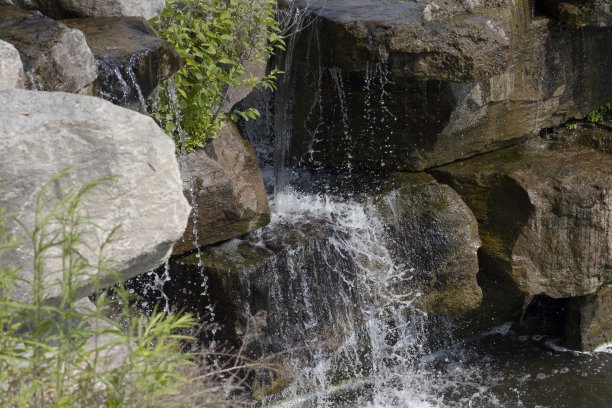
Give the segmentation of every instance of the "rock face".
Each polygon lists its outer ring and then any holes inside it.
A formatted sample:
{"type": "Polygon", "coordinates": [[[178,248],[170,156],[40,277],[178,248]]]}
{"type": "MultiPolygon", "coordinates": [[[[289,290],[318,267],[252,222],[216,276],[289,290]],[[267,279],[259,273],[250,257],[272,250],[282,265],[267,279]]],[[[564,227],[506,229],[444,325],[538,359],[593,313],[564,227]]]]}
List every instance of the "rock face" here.
{"type": "Polygon", "coordinates": [[[5,90],[23,88],[24,86],[24,77],[23,66],[18,51],[9,43],[0,40],[0,91],[5,90]]]}
{"type": "MultiPolygon", "coordinates": [[[[0,91],[0,151],[3,158],[0,164],[0,206],[16,216],[29,231],[34,227],[35,192],[52,177],[70,166],[74,167],[67,176],[54,181],[43,201],[46,211],[65,194],[97,179],[114,175],[117,181],[105,183],[84,196],[78,213],[98,226],[94,229],[89,223],[82,236],[83,244],[77,248],[90,263],[96,263],[100,244],[114,228],[118,228],[104,252],[109,261],[108,268],[116,270],[117,275],[108,271],[100,276],[102,286],[116,283],[117,279],[126,279],[156,267],[168,257],[175,241],[179,239],[185,228],[190,208],[182,193],[182,184],[172,142],[150,118],[99,99],[71,94],[22,91],[0,91]]],[[[59,292],[58,281],[62,277],[61,258],[54,249],[45,256],[44,282],[47,287],[44,295],[52,302],[59,292]]],[[[33,247],[26,237],[18,249],[10,254],[8,261],[16,262],[21,269],[22,277],[32,282],[33,247]]],[[[88,296],[93,289],[92,269],[87,269],[87,274],[73,282],[79,296],[88,296]]],[[[32,289],[25,283],[21,283],[13,295],[25,302],[32,297],[32,289]]],[[[57,224],[52,222],[47,227],[51,235],[58,229],[57,224]]],[[[17,232],[24,234],[20,228],[14,227],[17,232]]]]}
{"type": "Polygon", "coordinates": [[[98,69],[98,79],[96,83],[96,93],[108,100],[121,106],[135,105],[142,110],[145,100],[160,83],[172,75],[179,67],[179,59],[177,54],[167,42],[158,37],[147,21],[142,18],[129,18],[94,18],[72,19],[61,21],[67,26],[82,31],[90,48],[94,55],[98,69]]]}
{"type": "Polygon", "coordinates": [[[406,265],[406,269],[412,268],[415,272],[413,279],[402,282],[406,293],[416,288],[424,294],[417,301],[418,307],[428,312],[436,314],[469,310],[478,306],[482,299],[482,292],[476,280],[478,269],[477,251],[480,246],[477,223],[472,213],[456,192],[449,187],[438,183],[431,176],[424,174],[395,174],[386,188],[392,191],[379,197],[376,205],[385,222],[387,237],[387,244],[396,259],[400,259],[406,265]]]}
{"type": "Polygon", "coordinates": [[[90,17],[142,17],[148,19],[158,16],[165,6],[165,0],[106,0],[102,1],[96,0],[58,0],[53,2],[49,2],[45,0],[13,0],[14,3],[24,7],[40,11],[53,18],[90,17]]]}
{"type": "Polygon", "coordinates": [[[515,144],[535,135],[542,128],[555,126],[573,117],[580,117],[608,100],[612,90],[609,73],[612,69],[611,28],[572,28],[544,16],[531,20],[531,2],[450,1],[440,4],[431,2],[355,0],[347,1],[323,1],[296,1],[300,5],[310,4],[305,14],[318,16],[314,22],[307,20],[305,27],[288,46],[285,71],[289,73],[280,84],[276,111],[295,105],[286,116],[288,139],[287,162],[311,166],[385,168],[404,170],[423,170],[515,144]]]}
{"type": "Polygon", "coordinates": [[[592,350],[606,343],[612,342],[612,285],[606,285],[601,288],[594,294],[572,300],[569,306],[568,316],[565,337],[565,342],[567,346],[581,350],[592,350]]]}
{"type": "Polygon", "coordinates": [[[508,276],[524,294],[532,296],[541,294],[554,298],[582,296],[594,293],[603,285],[612,281],[612,155],[576,144],[535,139],[525,144],[436,169],[432,172],[436,178],[454,188],[462,197],[478,219],[483,246],[480,255],[481,269],[489,276],[508,276]]]}
{"type": "Polygon", "coordinates": [[[0,5],[0,39],[9,42],[19,51],[26,73],[26,87],[37,90],[60,91],[76,93],[82,91],[91,84],[97,78],[97,70],[93,54],[87,45],[84,35],[80,31],[71,29],[60,23],[52,20],[37,12],[28,12],[9,5],[0,5]]]}
{"type": "Polygon", "coordinates": [[[608,27],[612,26],[612,5],[609,0],[573,0],[569,1],[557,0],[539,0],[536,5],[540,11],[551,15],[570,25],[580,27],[589,26],[608,27]]]}
{"type": "Polygon", "coordinates": [[[254,151],[248,142],[241,136],[237,127],[232,123],[221,129],[205,150],[198,150],[181,159],[182,175],[185,187],[184,194],[194,207],[184,236],[175,246],[173,254],[178,255],[202,246],[233,238],[255,230],[268,224],[270,217],[270,211],[261,173],[254,151]]]}

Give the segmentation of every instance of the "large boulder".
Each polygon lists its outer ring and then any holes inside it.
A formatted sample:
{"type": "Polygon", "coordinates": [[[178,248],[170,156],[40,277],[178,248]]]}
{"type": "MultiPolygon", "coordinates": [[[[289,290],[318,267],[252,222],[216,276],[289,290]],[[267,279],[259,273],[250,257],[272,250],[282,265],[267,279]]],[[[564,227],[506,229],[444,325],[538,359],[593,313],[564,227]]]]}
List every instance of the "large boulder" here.
{"type": "Polygon", "coordinates": [[[491,277],[499,276],[509,278],[523,294],[528,296],[543,295],[553,298],[562,298],[582,296],[594,293],[603,285],[612,281],[612,161],[612,155],[593,148],[607,143],[592,143],[590,138],[576,138],[589,143],[571,143],[567,141],[536,139],[523,145],[487,154],[479,157],[434,169],[433,173],[436,178],[454,188],[473,211],[478,221],[483,246],[480,255],[482,272],[491,277]]]}
{"type": "Polygon", "coordinates": [[[397,174],[393,175],[375,201],[385,226],[387,245],[394,257],[414,273],[411,279],[405,279],[400,283],[406,293],[417,288],[423,295],[416,300],[416,306],[427,312],[437,314],[470,310],[479,306],[482,299],[482,292],[476,280],[478,269],[478,261],[477,252],[480,246],[477,222],[473,214],[457,193],[449,187],[439,183],[427,174],[397,174]]]}
{"type": "Polygon", "coordinates": [[[94,57],[86,42],[85,37],[82,32],[69,28],[63,24],[50,19],[37,12],[24,11],[10,5],[0,5],[0,39],[9,42],[19,51],[26,73],[26,86],[32,89],[49,91],[82,92],[97,78],[97,70],[94,57]]]}
{"type": "Polygon", "coordinates": [[[4,90],[15,89],[24,87],[24,74],[22,61],[17,50],[10,43],[0,40],[0,91],[4,90]]]}
{"type": "Polygon", "coordinates": [[[173,254],[178,255],[195,249],[202,246],[234,238],[265,226],[270,221],[270,211],[262,176],[255,153],[247,140],[242,137],[236,125],[231,123],[222,128],[206,148],[194,151],[181,158],[181,171],[185,187],[184,194],[191,203],[193,207],[188,226],[182,239],[175,246],[173,254]]]}
{"type": "Polygon", "coordinates": [[[177,54],[170,45],[159,37],[145,19],[134,17],[122,18],[87,18],[62,20],[63,24],[84,33],[87,43],[94,55],[98,69],[98,75],[95,92],[104,98],[122,106],[134,105],[144,111],[145,100],[161,82],[171,76],[179,67],[179,59],[177,54]]]}
{"type": "Polygon", "coordinates": [[[13,3],[29,9],[38,10],[55,19],[77,17],[140,17],[151,19],[159,15],[165,5],[165,0],[106,0],[102,1],[96,0],[58,0],[51,2],[44,0],[13,0],[13,3]]]}
{"type": "MultiPolygon", "coordinates": [[[[72,165],[72,170],[64,177],[54,180],[47,188],[47,193],[38,204],[42,206],[38,216],[44,216],[63,195],[101,178],[115,176],[117,180],[97,186],[83,197],[78,213],[83,219],[77,251],[91,264],[96,265],[101,243],[114,229],[118,228],[104,249],[105,259],[109,262],[101,275],[94,278],[96,268],[83,270],[72,284],[80,297],[90,295],[95,286],[102,287],[158,267],[169,256],[174,242],[180,238],[185,228],[190,208],[182,193],[182,183],[173,143],[157,126],[152,119],[97,98],[61,93],[34,92],[15,90],[0,92],[0,149],[3,159],[0,163],[0,205],[19,220],[21,227],[15,225],[13,231],[23,240],[16,251],[11,252],[7,262],[15,262],[21,270],[21,280],[13,296],[23,301],[32,299],[33,262],[34,250],[29,236],[34,230],[37,200],[35,192],[53,177],[72,165]]],[[[59,283],[62,278],[62,260],[55,247],[44,256],[43,274],[46,297],[51,301],[56,300],[60,292],[59,283]]],[[[60,230],[52,217],[46,228],[50,240],[60,230]]]]}
{"type": "Polygon", "coordinates": [[[540,129],[555,126],[571,118],[582,117],[595,107],[608,101],[612,90],[609,73],[612,69],[611,28],[572,28],[550,18],[531,19],[531,1],[457,1],[435,2],[354,0],[300,1],[293,2],[306,8],[301,12],[313,18],[288,44],[288,56],[284,69],[288,74],[280,81],[275,113],[293,107],[283,120],[287,125],[287,162],[312,166],[382,168],[405,170],[423,170],[515,144],[537,134],[540,129]]]}

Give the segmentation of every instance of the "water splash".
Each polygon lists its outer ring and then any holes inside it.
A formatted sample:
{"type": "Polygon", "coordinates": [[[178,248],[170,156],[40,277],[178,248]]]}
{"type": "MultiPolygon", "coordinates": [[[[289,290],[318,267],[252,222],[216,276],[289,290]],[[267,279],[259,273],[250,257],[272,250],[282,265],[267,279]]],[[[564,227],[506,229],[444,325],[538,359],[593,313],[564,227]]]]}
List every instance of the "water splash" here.
{"type": "Polygon", "coordinates": [[[129,108],[143,113],[147,113],[147,103],[142,91],[142,87],[134,71],[134,67],[138,66],[141,57],[133,54],[127,62],[107,60],[96,61],[99,73],[98,82],[98,91],[101,97],[112,102],[117,105],[129,108]]]}
{"type": "Polygon", "coordinates": [[[244,270],[250,292],[256,292],[261,285],[268,287],[268,331],[262,341],[265,349],[285,351],[287,364],[299,377],[282,393],[264,400],[264,405],[277,403],[279,399],[302,400],[305,394],[317,406],[336,406],[338,399],[372,401],[372,395],[364,390],[378,390],[388,386],[388,382],[405,374],[405,368],[414,364],[415,356],[427,352],[425,318],[413,305],[418,294],[402,285],[412,272],[393,256],[387,246],[384,223],[374,205],[368,200],[347,199],[321,194],[305,194],[288,187],[283,193],[277,193],[272,203],[271,225],[249,237],[253,244],[266,247],[270,239],[291,231],[295,234],[283,251],[271,260],[262,271],[244,270]],[[348,389],[352,390],[349,396],[342,396],[348,389]]]}

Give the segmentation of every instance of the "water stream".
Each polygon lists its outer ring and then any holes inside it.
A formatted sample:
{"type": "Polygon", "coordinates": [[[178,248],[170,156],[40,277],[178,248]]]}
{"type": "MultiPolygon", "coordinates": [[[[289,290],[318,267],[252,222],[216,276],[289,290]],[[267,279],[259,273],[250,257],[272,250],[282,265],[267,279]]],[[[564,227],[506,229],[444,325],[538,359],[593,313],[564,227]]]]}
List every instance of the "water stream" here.
{"type": "MultiPolygon", "coordinates": [[[[282,386],[262,394],[259,406],[308,407],[607,407],[612,398],[612,346],[592,353],[578,353],[559,347],[554,339],[541,336],[525,336],[515,331],[510,323],[465,339],[457,336],[455,322],[446,317],[429,316],[414,305],[421,294],[409,284],[421,272],[390,249],[386,226],[372,200],[373,182],[380,174],[361,174],[352,165],[352,125],[348,107],[351,97],[342,70],[322,68],[315,52],[307,57],[320,68],[308,80],[319,87],[304,126],[315,141],[325,131],[317,119],[320,115],[321,81],[324,76],[331,80],[337,107],[337,118],[346,148],[344,164],[332,172],[315,166],[306,170],[290,160],[293,120],[294,76],[283,76],[274,95],[260,93],[254,96],[264,120],[241,125],[244,134],[250,139],[262,163],[272,211],[270,226],[245,236],[202,251],[198,246],[197,226],[194,221],[196,274],[173,277],[168,265],[149,290],[161,290],[167,308],[173,300],[165,294],[169,284],[194,286],[191,294],[183,287],[174,294],[203,307],[209,319],[223,314],[214,309],[208,296],[227,296],[213,291],[219,289],[206,259],[220,260],[222,281],[235,279],[239,288],[231,296],[239,296],[237,315],[249,317],[265,311],[267,325],[249,347],[252,358],[279,355],[282,386]]],[[[389,88],[393,86],[385,63],[368,63],[364,78],[364,112],[367,126],[359,131],[390,136],[390,121],[396,120],[386,107],[389,88]]],[[[290,73],[295,43],[291,37],[280,61],[285,72],[290,73]]],[[[240,334],[241,330],[228,326],[222,335],[240,334]]],[[[313,35],[310,48],[317,51],[318,39],[313,35]]],[[[387,195],[388,205],[393,208],[393,195],[387,195]]],[[[193,205],[195,201],[193,186],[190,190],[193,205]]],[[[290,23],[299,28],[304,21],[290,23]]],[[[386,138],[383,147],[391,149],[386,138]]]]}

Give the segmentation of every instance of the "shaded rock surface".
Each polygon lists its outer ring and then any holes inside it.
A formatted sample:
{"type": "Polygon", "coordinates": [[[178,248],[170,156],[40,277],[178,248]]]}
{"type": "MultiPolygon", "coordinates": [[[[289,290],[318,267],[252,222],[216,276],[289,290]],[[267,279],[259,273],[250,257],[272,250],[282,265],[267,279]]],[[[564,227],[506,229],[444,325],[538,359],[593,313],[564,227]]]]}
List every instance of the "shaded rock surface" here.
{"type": "Polygon", "coordinates": [[[24,74],[22,62],[18,52],[13,45],[4,41],[0,40],[0,91],[12,89],[24,88],[24,74]]]}
{"type": "MultiPolygon", "coordinates": [[[[99,287],[116,283],[118,279],[126,279],[156,267],[168,257],[175,241],[179,239],[185,228],[190,208],[182,193],[182,184],[172,142],[150,118],[99,99],[71,94],[23,91],[0,91],[0,151],[3,159],[0,163],[0,206],[16,216],[27,230],[33,230],[36,200],[35,194],[45,182],[69,166],[74,167],[67,176],[54,181],[43,201],[46,211],[68,192],[80,188],[86,183],[105,177],[116,176],[116,181],[106,183],[94,189],[83,198],[78,214],[98,226],[86,225],[78,249],[90,264],[97,265],[99,247],[114,228],[118,228],[104,251],[109,267],[100,277],[99,287]]],[[[45,296],[51,300],[56,299],[62,274],[61,258],[53,248],[45,257],[44,282],[46,287],[45,296]]],[[[32,281],[33,247],[26,237],[17,250],[11,253],[7,262],[16,262],[24,279],[32,281]]],[[[72,284],[80,296],[90,295],[96,279],[90,267],[72,284]]],[[[32,298],[32,289],[24,282],[20,282],[14,296],[24,302],[32,298]]],[[[56,222],[47,226],[50,237],[59,229],[56,222]]],[[[22,236],[26,232],[14,225],[14,231],[22,236]]]]}
{"type": "Polygon", "coordinates": [[[51,17],[56,19],[75,17],[142,17],[147,19],[151,19],[159,15],[165,5],[165,0],[58,0],[51,2],[44,0],[13,0],[13,3],[29,9],[38,10],[51,17]]]}
{"type": "Polygon", "coordinates": [[[537,0],[536,4],[539,11],[553,16],[570,25],[579,27],[588,26],[608,27],[612,26],[612,3],[608,0],[537,0]]]}
{"type": "Polygon", "coordinates": [[[424,174],[398,174],[392,176],[386,187],[390,192],[379,195],[376,205],[385,223],[387,245],[396,259],[400,259],[405,268],[414,270],[414,279],[404,281],[399,285],[405,285],[405,293],[418,288],[424,295],[415,301],[418,307],[428,312],[436,314],[469,310],[479,306],[482,299],[482,292],[476,280],[478,269],[477,251],[480,246],[477,223],[472,213],[456,192],[449,187],[438,183],[431,176],[424,174]]]}
{"type": "Polygon", "coordinates": [[[72,29],[37,12],[24,11],[10,5],[0,5],[0,39],[10,43],[19,51],[26,73],[26,87],[37,90],[54,91],[61,91],[74,93],[81,92],[97,78],[97,70],[93,54],[89,48],[82,32],[72,29]]]}
{"type": "Polygon", "coordinates": [[[250,144],[241,135],[236,125],[230,124],[222,128],[205,149],[190,153],[181,159],[182,173],[185,197],[191,202],[194,208],[190,217],[188,226],[182,239],[175,245],[173,254],[177,255],[193,250],[198,246],[206,245],[237,237],[264,226],[270,221],[270,211],[261,173],[256,156],[250,144]]]}
{"type": "Polygon", "coordinates": [[[145,19],[134,17],[126,18],[94,18],[72,19],[62,21],[66,26],[82,31],[90,48],[94,55],[98,69],[98,79],[96,83],[96,92],[104,98],[122,106],[135,105],[142,110],[146,99],[161,82],[171,76],[179,67],[179,59],[177,54],[167,42],[158,37],[155,32],[145,19]]]}
{"type": "Polygon", "coordinates": [[[290,74],[280,83],[276,111],[294,105],[285,118],[289,144],[285,158],[289,164],[338,167],[342,166],[407,170],[423,170],[515,144],[535,135],[542,128],[555,126],[571,118],[583,117],[592,109],[608,101],[612,88],[609,73],[612,69],[612,30],[598,27],[572,28],[548,18],[531,19],[531,2],[467,2],[451,1],[435,6],[433,2],[354,1],[311,1],[305,13],[318,16],[314,22],[307,20],[306,27],[289,45],[284,70],[290,74]]]}
{"type": "Polygon", "coordinates": [[[433,173],[436,178],[454,188],[463,198],[477,218],[483,245],[480,255],[480,262],[483,272],[492,276],[510,277],[521,292],[527,295],[546,295],[553,298],[575,297],[594,293],[603,285],[612,280],[612,155],[583,146],[536,139],[525,144],[435,169],[433,173]]]}
{"type": "Polygon", "coordinates": [[[605,285],[599,289],[596,293],[572,300],[569,306],[568,317],[565,338],[567,346],[580,350],[591,351],[604,344],[612,342],[612,285],[605,285]]]}

